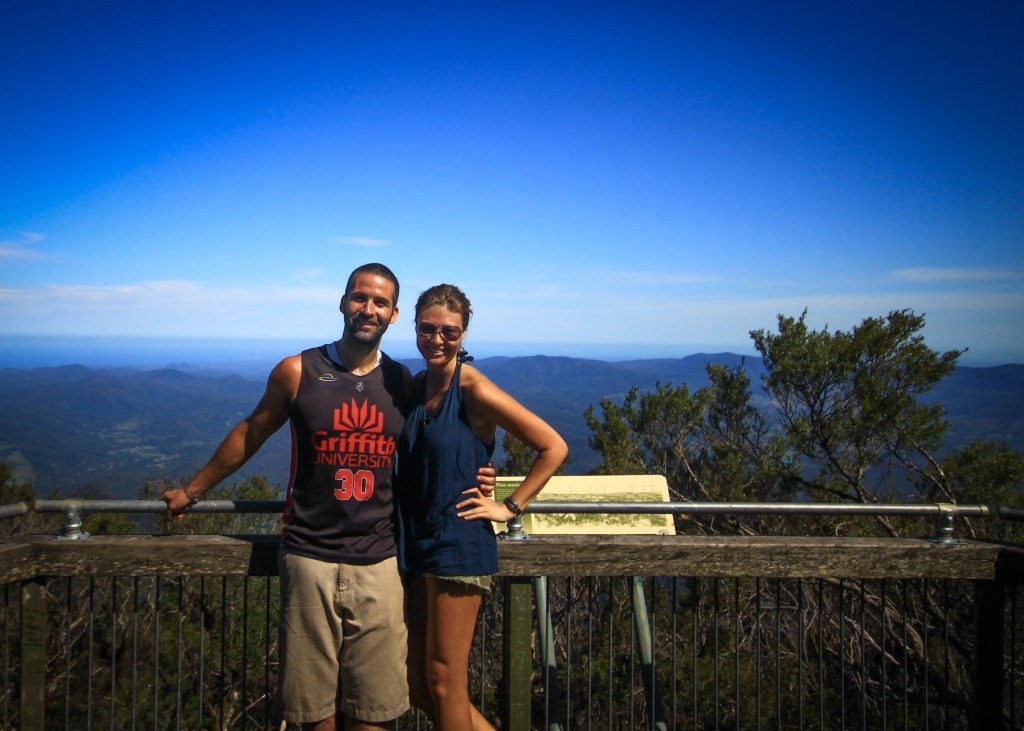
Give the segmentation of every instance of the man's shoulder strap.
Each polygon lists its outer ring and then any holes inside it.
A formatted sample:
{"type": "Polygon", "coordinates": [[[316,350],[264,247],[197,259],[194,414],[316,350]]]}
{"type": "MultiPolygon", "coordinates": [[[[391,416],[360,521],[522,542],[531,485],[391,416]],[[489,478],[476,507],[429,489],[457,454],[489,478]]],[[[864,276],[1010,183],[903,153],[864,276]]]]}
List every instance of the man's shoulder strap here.
{"type": "Polygon", "coordinates": [[[385,353],[381,352],[381,358],[379,365],[382,370],[382,374],[385,379],[394,378],[400,378],[404,380],[408,379],[410,375],[409,369],[401,363],[393,359],[385,353]]]}
{"type": "Polygon", "coordinates": [[[322,346],[318,350],[322,349],[326,351],[328,358],[336,365],[343,367],[342,361],[338,351],[336,342],[331,342],[322,346]]]}
{"type": "Polygon", "coordinates": [[[387,391],[394,395],[401,395],[403,401],[408,398],[411,388],[412,375],[406,366],[393,359],[383,352],[380,365],[382,380],[387,391]]]}

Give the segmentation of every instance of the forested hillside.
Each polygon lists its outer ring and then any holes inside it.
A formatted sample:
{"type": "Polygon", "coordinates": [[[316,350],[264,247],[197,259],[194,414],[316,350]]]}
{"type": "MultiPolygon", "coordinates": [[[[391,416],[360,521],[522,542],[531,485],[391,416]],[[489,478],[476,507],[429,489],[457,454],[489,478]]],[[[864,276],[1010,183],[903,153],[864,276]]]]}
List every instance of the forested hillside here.
{"type": "MultiPolygon", "coordinates": [[[[256,403],[264,387],[262,382],[231,376],[202,376],[175,370],[92,369],[76,365],[30,370],[8,369],[0,371],[0,459],[9,464],[20,479],[31,479],[39,495],[47,496],[59,490],[64,496],[86,491],[95,496],[134,497],[145,478],[173,478],[185,475],[202,465],[230,427],[246,416],[256,403]]],[[[241,471],[240,476],[266,474],[276,482],[287,478],[289,444],[287,430],[281,432],[241,471]]]]}
{"type": "MultiPolygon", "coordinates": [[[[242,419],[256,403],[264,386],[263,380],[192,373],[181,370],[92,369],[73,365],[57,368],[0,370],[0,459],[10,465],[21,479],[31,479],[40,494],[74,494],[87,488],[93,493],[133,498],[145,478],[177,478],[201,466],[231,425],[242,419]]],[[[599,464],[599,457],[587,444],[591,433],[583,417],[584,409],[606,397],[620,402],[633,386],[648,392],[658,383],[687,384],[692,391],[707,384],[706,365],[713,362],[735,367],[742,362],[750,378],[754,405],[769,404],[760,386],[764,366],[759,358],[722,353],[692,355],[684,358],[614,362],[550,356],[484,358],[473,364],[553,425],[567,438],[573,456],[566,473],[585,473],[599,464]]],[[[1024,450],[1024,365],[1009,365],[992,368],[958,368],[923,398],[944,404],[951,422],[946,448],[957,448],[976,438],[1001,440],[1018,450],[1024,450]]],[[[287,478],[290,436],[283,428],[243,470],[240,476],[263,475],[283,485],[287,478]]]]}

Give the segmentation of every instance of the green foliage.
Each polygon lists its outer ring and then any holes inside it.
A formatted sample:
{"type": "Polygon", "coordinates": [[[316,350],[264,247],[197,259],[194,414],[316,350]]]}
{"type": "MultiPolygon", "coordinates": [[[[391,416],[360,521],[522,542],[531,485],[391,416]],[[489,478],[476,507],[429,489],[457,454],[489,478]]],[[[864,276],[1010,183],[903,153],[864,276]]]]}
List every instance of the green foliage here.
{"type": "MultiPolygon", "coordinates": [[[[1000,443],[975,440],[963,448],[947,455],[924,472],[919,480],[921,491],[930,500],[945,500],[951,492],[959,502],[992,505],[1024,511],[1024,455],[1000,443]]],[[[1019,543],[1024,542],[1024,522],[990,520],[972,523],[977,538],[1019,543]]]]}
{"type": "MultiPolygon", "coordinates": [[[[138,532],[138,528],[130,516],[122,513],[93,513],[85,516],[82,522],[82,530],[92,535],[124,535],[138,532]]],[[[111,499],[109,493],[99,485],[89,485],[76,492],[76,497],[84,500],[103,499],[111,499]]]]}
{"type": "Polygon", "coordinates": [[[0,462],[0,505],[6,505],[19,502],[25,502],[31,504],[38,497],[33,489],[30,481],[19,482],[15,478],[11,469],[7,464],[0,462]]]}
{"type": "MultiPolygon", "coordinates": [[[[528,472],[536,457],[536,452],[512,434],[505,432],[502,438],[502,446],[505,453],[505,458],[496,470],[499,476],[524,476],[528,472]]],[[[570,455],[556,471],[556,475],[563,474],[567,465],[573,461],[570,455]]]]}
{"type": "Polygon", "coordinates": [[[502,438],[502,445],[505,455],[504,459],[497,468],[498,474],[504,476],[522,476],[526,474],[535,457],[534,453],[525,444],[508,432],[505,432],[502,438]]]}
{"type": "MultiPolygon", "coordinates": [[[[905,309],[866,319],[849,331],[814,330],[806,324],[806,311],[796,318],[779,315],[777,332],[753,331],[750,336],[762,357],[764,389],[770,398],[770,411],[755,405],[744,365],[707,365],[707,385],[697,390],[661,383],[647,393],[634,386],[620,403],[606,397],[583,414],[591,432],[590,445],[603,459],[596,472],[605,474],[652,473],[665,475],[673,500],[769,501],[811,498],[818,501],[873,502],[889,499],[996,504],[1024,509],[1024,456],[1005,445],[978,441],[944,457],[938,456],[948,425],[942,404],[923,402],[922,397],[953,372],[962,351],[937,352],[928,348],[923,339],[924,317],[905,309]]],[[[737,519],[680,523],[680,529],[758,533],[780,529],[827,534],[921,534],[932,529],[918,522],[877,519],[874,524],[837,518],[748,521],[737,519]]],[[[969,534],[1001,540],[1021,541],[1024,535],[1014,524],[989,520],[984,526],[968,525],[969,534]]]]}
{"type": "MultiPolygon", "coordinates": [[[[665,475],[673,499],[695,501],[769,500],[785,495],[786,454],[783,439],[771,433],[767,419],[751,402],[749,382],[742,365],[731,367],[711,364],[707,369],[709,383],[693,393],[686,385],[658,384],[653,392],[643,393],[633,387],[620,406],[609,399],[600,401],[601,415],[591,406],[584,414],[593,434],[591,445],[604,459],[598,472],[609,474],[651,473],[665,475]]],[[[718,525],[730,531],[748,531],[747,527],[732,519],[718,525]]]]}
{"type": "Polygon", "coordinates": [[[764,362],[764,387],[775,402],[780,425],[800,469],[791,474],[816,498],[869,502],[876,500],[877,491],[868,490],[867,471],[876,466],[895,465],[912,470],[930,450],[938,449],[948,427],[940,404],[923,404],[916,399],[952,372],[962,351],[936,352],[926,347],[923,337],[924,317],[902,309],[881,318],[868,318],[848,332],[809,329],[805,321],[806,311],[798,318],[778,316],[778,334],[759,330],[750,334],[764,362]]]}
{"type": "Polygon", "coordinates": [[[602,464],[594,471],[599,474],[630,474],[643,471],[645,464],[640,443],[640,435],[634,431],[630,422],[628,416],[639,395],[639,390],[635,386],[628,394],[624,405],[620,407],[610,398],[600,399],[601,417],[597,418],[593,404],[584,411],[584,418],[592,434],[589,440],[590,447],[602,456],[602,464]]]}
{"type": "MultiPolygon", "coordinates": [[[[31,511],[25,515],[0,520],[0,540],[7,540],[21,535],[54,533],[58,530],[61,523],[59,516],[53,515],[42,515],[31,511]]],[[[38,496],[30,481],[20,481],[16,479],[11,468],[7,464],[0,462],[0,505],[8,505],[20,502],[27,503],[31,509],[38,496]]]]}
{"type": "Polygon", "coordinates": [[[952,484],[963,501],[985,504],[995,504],[1018,509],[1024,508],[1024,455],[1011,449],[1005,444],[975,440],[965,447],[945,457],[940,466],[947,480],[952,484]]]}
{"type": "Polygon", "coordinates": [[[785,479],[791,470],[790,459],[784,438],[773,433],[766,415],[752,403],[749,378],[742,365],[731,367],[709,363],[706,370],[710,381],[702,391],[704,406],[701,421],[701,431],[705,444],[700,470],[709,486],[704,492],[720,500],[743,500],[764,501],[791,498],[791,487],[785,479]]]}

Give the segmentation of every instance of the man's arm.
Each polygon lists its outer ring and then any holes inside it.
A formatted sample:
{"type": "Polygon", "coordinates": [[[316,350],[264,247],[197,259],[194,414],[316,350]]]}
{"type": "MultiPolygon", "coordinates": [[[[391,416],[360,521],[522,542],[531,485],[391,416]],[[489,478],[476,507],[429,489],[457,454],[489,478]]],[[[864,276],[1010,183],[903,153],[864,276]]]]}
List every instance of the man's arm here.
{"type": "Polygon", "coordinates": [[[181,514],[184,509],[193,504],[209,489],[233,473],[258,451],[265,441],[287,421],[290,409],[297,393],[301,372],[301,357],[297,355],[282,360],[270,374],[264,394],[253,412],[229,432],[208,462],[186,486],[164,492],[160,497],[168,504],[168,514],[181,514]]]}

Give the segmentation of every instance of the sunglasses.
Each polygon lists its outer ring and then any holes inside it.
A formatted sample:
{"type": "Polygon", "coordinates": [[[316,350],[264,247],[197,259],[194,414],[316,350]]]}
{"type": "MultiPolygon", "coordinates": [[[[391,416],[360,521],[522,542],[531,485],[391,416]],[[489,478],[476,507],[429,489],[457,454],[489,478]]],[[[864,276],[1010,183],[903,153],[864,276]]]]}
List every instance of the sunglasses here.
{"type": "Polygon", "coordinates": [[[416,326],[416,330],[419,335],[426,338],[433,338],[435,334],[440,333],[442,339],[451,342],[456,341],[463,335],[463,328],[452,325],[445,325],[439,326],[431,323],[423,322],[419,322],[416,326]]]}

